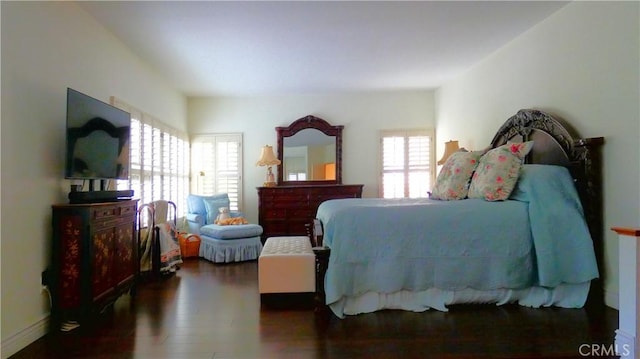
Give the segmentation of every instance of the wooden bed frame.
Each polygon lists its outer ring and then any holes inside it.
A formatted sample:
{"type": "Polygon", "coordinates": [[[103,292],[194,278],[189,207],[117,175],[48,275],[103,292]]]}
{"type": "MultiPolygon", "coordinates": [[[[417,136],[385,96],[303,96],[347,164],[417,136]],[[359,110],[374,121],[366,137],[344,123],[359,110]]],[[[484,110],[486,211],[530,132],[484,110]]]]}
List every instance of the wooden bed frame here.
{"type": "MultiPolygon", "coordinates": [[[[515,142],[534,141],[533,148],[525,159],[525,163],[557,165],[564,166],[568,168],[573,178],[584,209],[585,216],[594,245],[598,266],[602,275],[603,230],[602,187],[602,174],[601,155],[599,149],[604,143],[604,137],[586,138],[579,138],[571,127],[563,121],[539,110],[529,109],[522,109],[507,120],[499,129],[491,142],[491,148],[496,148],[510,141],[515,142]]],[[[320,221],[316,219],[307,227],[316,255],[316,287],[315,304],[316,312],[326,313],[330,312],[325,302],[324,279],[328,266],[330,249],[323,246],[320,221]]],[[[589,299],[601,303],[603,299],[601,280],[597,280],[592,283],[589,299]]]]}

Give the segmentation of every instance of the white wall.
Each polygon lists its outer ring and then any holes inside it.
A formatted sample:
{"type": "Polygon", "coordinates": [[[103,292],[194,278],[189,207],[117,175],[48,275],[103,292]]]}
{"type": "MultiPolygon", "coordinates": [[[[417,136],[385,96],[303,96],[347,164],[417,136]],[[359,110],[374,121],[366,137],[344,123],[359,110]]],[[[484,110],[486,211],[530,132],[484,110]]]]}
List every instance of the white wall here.
{"type": "Polygon", "coordinates": [[[613,226],[638,226],[640,222],[640,151],[638,145],[640,126],[639,100],[640,96],[640,47],[639,2],[573,2],[471,69],[467,73],[442,87],[436,93],[436,113],[439,142],[452,138],[459,139],[460,145],[472,149],[478,149],[488,145],[494,133],[506,119],[522,108],[537,108],[562,117],[575,127],[582,137],[605,136],[604,157],[605,265],[600,274],[604,274],[605,300],[608,305],[617,307],[618,278],[617,237],[609,228],[613,226]]]}
{"type": "Polygon", "coordinates": [[[377,165],[379,146],[378,141],[379,131],[383,129],[414,128],[434,128],[433,91],[407,91],[405,92],[386,92],[276,96],[236,98],[192,98],[188,100],[189,127],[191,134],[243,132],[244,162],[244,204],[243,209],[250,221],[257,221],[258,211],[256,187],[261,186],[266,172],[264,168],[255,166],[262,146],[268,144],[277,147],[275,126],[287,126],[292,122],[307,115],[313,115],[324,119],[333,125],[344,125],[343,136],[343,184],[364,184],[363,197],[376,197],[378,192],[378,169],[377,165]]]}
{"type": "Polygon", "coordinates": [[[3,2],[1,3],[2,65],[1,200],[1,274],[1,317],[2,357],[6,357],[43,335],[49,311],[49,299],[40,287],[41,273],[50,262],[51,230],[51,204],[66,203],[69,183],[63,179],[66,100],[66,88],[71,87],[108,103],[110,96],[116,96],[162,119],[171,119],[175,127],[186,130],[186,99],[124,47],[121,43],[72,2],[3,2]]]}

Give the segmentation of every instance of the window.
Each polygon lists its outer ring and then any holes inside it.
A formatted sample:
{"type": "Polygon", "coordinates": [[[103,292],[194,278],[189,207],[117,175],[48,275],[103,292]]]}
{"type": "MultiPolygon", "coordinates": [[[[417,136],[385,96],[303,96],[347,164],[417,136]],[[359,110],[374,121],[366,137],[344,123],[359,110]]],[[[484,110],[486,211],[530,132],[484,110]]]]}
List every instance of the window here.
{"type": "Polygon", "coordinates": [[[290,172],[292,173],[288,173],[288,180],[291,181],[304,181],[308,178],[306,178],[306,173],[304,172],[296,173],[298,172],[290,172]]]}
{"type": "Polygon", "coordinates": [[[162,123],[151,116],[119,100],[112,97],[111,101],[113,105],[131,113],[131,165],[129,181],[118,181],[118,189],[134,189],[134,196],[140,199],[141,204],[148,203],[162,199],[176,202],[179,218],[186,213],[186,198],[189,192],[189,142],[186,134],[162,123]]]}
{"type": "Polygon", "coordinates": [[[193,192],[203,195],[210,195],[220,193],[228,193],[230,200],[230,209],[242,211],[242,195],[241,191],[242,167],[242,134],[211,134],[209,135],[197,135],[192,139],[191,156],[192,160],[193,192]]]}
{"type": "Polygon", "coordinates": [[[413,198],[428,197],[435,174],[434,165],[433,130],[400,130],[398,131],[383,131],[381,135],[381,175],[380,196],[384,198],[396,198],[409,197],[413,198]]]}

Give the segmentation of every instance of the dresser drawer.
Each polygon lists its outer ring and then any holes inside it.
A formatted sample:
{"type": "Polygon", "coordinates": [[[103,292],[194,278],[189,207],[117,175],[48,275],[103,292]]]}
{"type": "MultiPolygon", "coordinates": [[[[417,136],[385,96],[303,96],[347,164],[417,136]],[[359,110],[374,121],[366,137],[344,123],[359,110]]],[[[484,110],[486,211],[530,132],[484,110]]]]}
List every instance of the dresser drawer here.
{"type": "Polygon", "coordinates": [[[277,196],[276,197],[276,201],[306,201],[309,195],[308,193],[300,191],[285,191],[277,196]]]}
{"type": "Polygon", "coordinates": [[[93,208],[91,212],[92,212],[91,215],[92,219],[103,219],[111,217],[115,217],[119,215],[119,207],[115,206],[100,206],[102,207],[93,208]]]}
{"type": "Polygon", "coordinates": [[[315,216],[317,208],[316,209],[306,208],[298,208],[296,209],[291,209],[287,211],[288,217],[294,219],[311,219],[315,218],[315,216]]]}
{"type": "Polygon", "coordinates": [[[131,215],[135,216],[136,214],[136,205],[124,205],[120,207],[120,216],[126,216],[131,215]]]}
{"type": "Polygon", "coordinates": [[[267,209],[261,209],[261,214],[263,214],[262,218],[266,220],[275,219],[285,219],[287,216],[287,209],[285,208],[275,209],[269,208],[265,208],[267,209]]]}
{"type": "Polygon", "coordinates": [[[294,201],[294,200],[283,199],[275,202],[270,206],[269,205],[270,208],[279,209],[284,209],[305,208],[309,208],[309,201],[305,200],[307,199],[294,201]]]}
{"type": "Polygon", "coordinates": [[[270,221],[260,224],[263,228],[263,234],[267,233],[266,237],[271,237],[280,235],[284,235],[288,234],[288,223],[285,221],[270,221]]]}
{"type": "Polygon", "coordinates": [[[309,196],[304,193],[286,193],[282,192],[284,193],[278,195],[274,194],[261,195],[259,198],[261,208],[281,208],[284,206],[289,207],[299,205],[307,205],[309,196]]]}

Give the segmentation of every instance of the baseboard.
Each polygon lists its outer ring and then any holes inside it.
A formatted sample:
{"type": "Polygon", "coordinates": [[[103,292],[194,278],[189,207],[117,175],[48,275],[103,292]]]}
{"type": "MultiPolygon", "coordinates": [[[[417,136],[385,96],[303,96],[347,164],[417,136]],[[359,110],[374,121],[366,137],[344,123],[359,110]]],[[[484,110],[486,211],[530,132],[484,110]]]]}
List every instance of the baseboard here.
{"type": "Polygon", "coordinates": [[[47,334],[49,327],[49,320],[50,318],[47,314],[47,316],[33,324],[11,336],[8,338],[2,340],[0,350],[1,359],[5,359],[18,352],[37,340],[47,334]]]}
{"type": "Polygon", "coordinates": [[[617,292],[610,291],[604,290],[604,304],[609,307],[619,310],[619,293],[617,292]]]}

